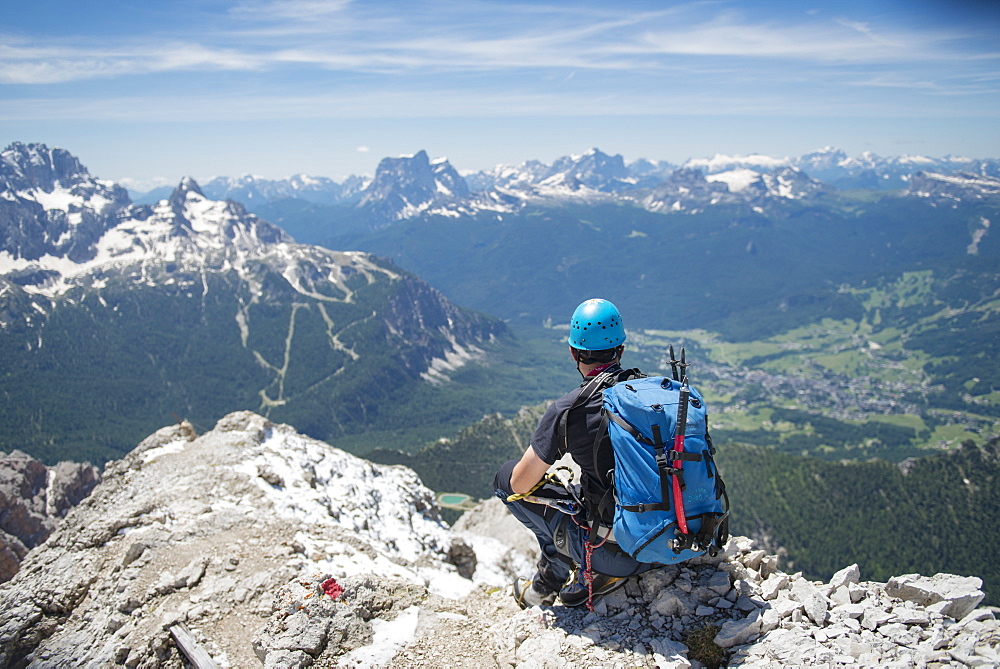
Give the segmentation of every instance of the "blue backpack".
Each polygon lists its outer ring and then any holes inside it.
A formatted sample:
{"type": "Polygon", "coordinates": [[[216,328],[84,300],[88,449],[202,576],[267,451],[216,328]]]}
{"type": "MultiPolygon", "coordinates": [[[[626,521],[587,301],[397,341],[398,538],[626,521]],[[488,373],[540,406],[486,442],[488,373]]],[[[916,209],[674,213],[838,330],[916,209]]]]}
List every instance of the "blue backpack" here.
{"type": "MultiPolygon", "coordinates": [[[[612,528],[619,547],[641,563],[675,563],[706,553],[715,557],[728,538],[729,503],[725,488],[712,456],[715,452],[707,428],[707,412],[701,395],[685,383],[663,377],[643,377],[620,382],[604,390],[603,414],[614,453],[613,485],[596,510],[592,509],[591,519],[608,518],[612,500],[614,504],[612,528]],[[675,432],[679,420],[684,422],[681,438],[675,432]],[[679,507],[684,510],[678,520],[679,507]]],[[[599,522],[592,522],[591,541],[597,541],[599,522]]]]}

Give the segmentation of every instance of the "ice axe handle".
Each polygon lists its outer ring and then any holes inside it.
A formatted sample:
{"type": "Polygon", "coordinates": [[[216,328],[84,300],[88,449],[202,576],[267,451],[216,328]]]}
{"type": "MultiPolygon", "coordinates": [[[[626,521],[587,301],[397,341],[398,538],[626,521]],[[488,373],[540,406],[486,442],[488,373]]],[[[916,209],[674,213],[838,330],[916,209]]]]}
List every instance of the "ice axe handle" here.
{"type": "MultiPolygon", "coordinates": [[[[674,450],[679,454],[683,453],[687,418],[687,407],[690,395],[690,391],[685,377],[679,392],[678,408],[675,427],[674,450]]],[[[673,478],[673,496],[678,528],[682,534],[687,535],[689,532],[684,510],[680,476],[676,475],[673,478]]],[[[676,460],[672,463],[674,468],[680,471],[683,467],[683,460],[676,460]]]]}

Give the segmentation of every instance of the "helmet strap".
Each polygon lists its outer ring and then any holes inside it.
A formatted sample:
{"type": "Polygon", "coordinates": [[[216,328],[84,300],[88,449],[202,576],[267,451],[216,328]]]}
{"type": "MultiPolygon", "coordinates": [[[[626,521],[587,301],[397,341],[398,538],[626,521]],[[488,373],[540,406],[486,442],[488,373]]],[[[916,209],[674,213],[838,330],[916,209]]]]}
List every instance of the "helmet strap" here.
{"type": "Polygon", "coordinates": [[[571,348],[573,358],[576,364],[575,364],[577,372],[581,375],[581,379],[585,379],[586,377],[585,373],[581,370],[581,361],[582,357],[577,349],[571,348]]]}

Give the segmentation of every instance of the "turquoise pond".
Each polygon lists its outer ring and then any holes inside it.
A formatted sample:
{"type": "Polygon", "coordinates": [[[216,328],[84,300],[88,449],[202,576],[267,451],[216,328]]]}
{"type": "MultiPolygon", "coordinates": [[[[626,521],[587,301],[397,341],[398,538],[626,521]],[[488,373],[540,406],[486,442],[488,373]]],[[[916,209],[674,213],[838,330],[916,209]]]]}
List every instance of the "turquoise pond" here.
{"type": "Polygon", "coordinates": [[[439,497],[439,503],[451,505],[460,505],[470,500],[469,495],[459,494],[444,494],[439,497]]]}

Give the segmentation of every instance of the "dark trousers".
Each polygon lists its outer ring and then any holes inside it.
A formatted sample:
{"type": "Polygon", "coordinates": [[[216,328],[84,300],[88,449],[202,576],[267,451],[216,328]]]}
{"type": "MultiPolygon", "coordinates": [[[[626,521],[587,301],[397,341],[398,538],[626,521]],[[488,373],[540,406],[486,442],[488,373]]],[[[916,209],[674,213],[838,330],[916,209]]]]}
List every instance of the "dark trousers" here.
{"type": "MultiPolygon", "coordinates": [[[[505,504],[512,515],[534,533],[539,543],[540,553],[537,578],[554,590],[558,590],[568,579],[571,567],[585,565],[586,543],[589,537],[589,529],[583,513],[576,517],[577,522],[569,515],[549,506],[520,500],[507,502],[506,498],[511,494],[510,477],[517,460],[511,460],[503,465],[498,471],[494,481],[495,493],[505,504]],[[560,545],[555,545],[558,536],[560,545]]],[[[653,565],[638,562],[617,548],[617,544],[607,543],[594,550],[591,557],[591,567],[594,572],[615,576],[629,576],[649,570],[653,565]]],[[[537,497],[548,498],[569,499],[571,495],[561,486],[547,483],[532,494],[537,497]]]]}

